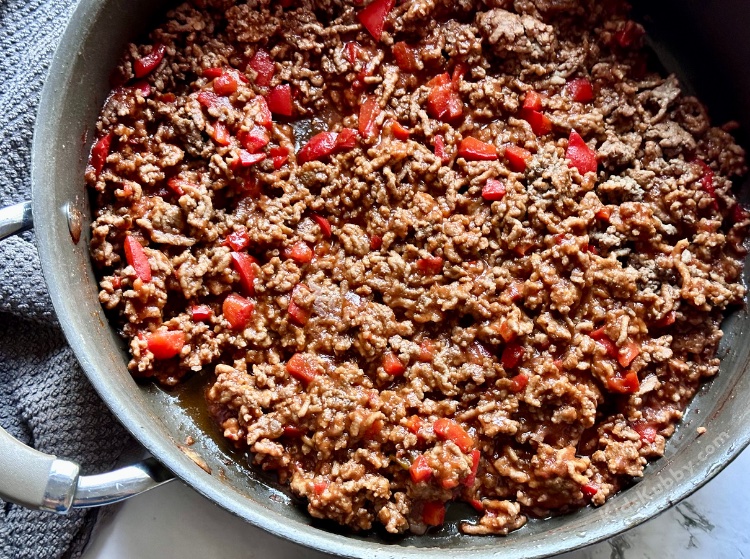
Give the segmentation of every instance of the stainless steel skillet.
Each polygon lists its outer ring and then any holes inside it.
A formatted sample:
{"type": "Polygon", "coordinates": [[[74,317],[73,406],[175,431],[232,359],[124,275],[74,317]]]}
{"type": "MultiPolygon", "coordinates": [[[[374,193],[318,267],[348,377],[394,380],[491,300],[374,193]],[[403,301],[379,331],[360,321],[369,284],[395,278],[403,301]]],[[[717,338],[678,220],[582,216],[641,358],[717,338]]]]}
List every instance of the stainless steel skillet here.
{"type": "MultiPolygon", "coordinates": [[[[175,475],[229,511],[270,532],[309,547],[342,556],[372,559],[394,557],[475,557],[534,558],[552,555],[604,539],[649,519],[702,486],[735,457],[750,442],[750,375],[744,375],[750,361],[750,316],[741,311],[725,322],[722,371],[696,398],[663,458],[651,465],[642,481],[601,507],[531,524],[505,538],[483,538],[458,535],[450,526],[429,535],[393,539],[377,534],[353,535],[314,525],[312,519],[273,484],[232,461],[176,398],[151,386],[138,386],[128,374],[121,342],[101,311],[87,249],[89,214],[82,178],[96,117],[109,88],[108,77],[126,42],[148,26],[149,17],[165,10],[165,3],[152,0],[81,0],[57,50],[45,87],[36,124],[33,160],[33,201],[29,204],[1,211],[0,237],[29,225],[31,212],[44,273],[60,323],[87,376],[116,416],[157,460],[99,477],[79,477],[77,465],[29,451],[0,431],[0,497],[30,506],[63,512],[71,506],[89,506],[110,502],[148,488],[175,475]],[[83,236],[78,244],[72,242],[69,225],[81,212],[83,236]],[[182,442],[190,435],[197,441],[186,454],[182,442]],[[702,438],[695,435],[698,425],[708,428],[702,438]]],[[[718,1],[710,3],[665,1],[656,8],[649,6],[659,48],[669,66],[680,59],[679,68],[708,100],[718,92],[717,121],[732,115],[750,127],[750,43],[741,24],[750,20],[746,2],[718,1]]]]}

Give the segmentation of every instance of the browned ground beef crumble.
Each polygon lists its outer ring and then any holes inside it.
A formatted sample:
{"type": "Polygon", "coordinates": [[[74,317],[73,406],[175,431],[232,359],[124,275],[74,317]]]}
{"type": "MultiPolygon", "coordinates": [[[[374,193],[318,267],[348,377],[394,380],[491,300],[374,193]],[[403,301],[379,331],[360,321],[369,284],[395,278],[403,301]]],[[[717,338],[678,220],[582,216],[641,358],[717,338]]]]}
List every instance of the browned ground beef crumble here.
{"type": "Polygon", "coordinates": [[[132,353],[132,375],[172,386],[192,371],[216,372],[206,393],[209,410],[228,437],[307,500],[310,514],[363,530],[381,522],[389,532],[420,531],[441,522],[444,502],[469,501],[481,512],[461,528],[471,534],[505,534],[535,517],[602,503],[659,456],[701,380],[716,374],[722,312],[745,297],[740,278],[747,218],[730,193],[731,179],[745,173],[744,153],[726,128],[711,127],[702,104],[682,94],[676,79],[648,71],[640,27],[628,21],[628,7],[615,2],[560,0],[405,0],[391,9],[379,42],[358,22],[361,6],[334,0],[252,1],[196,0],[176,8],[144,45],[131,45],[118,70],[120,84],[104,106],[97,129],[112,145],[95,148],[85,180],[96,193],[91,252],[101,274],[101,302],[116,314],[132,353]],[[293,117],[274,115],[264,161],[238,168],[241,138],[264,123],[263,96],[283,83],[292,86],[293,117]],[[315,133],[359,128],[361,108],[368,98],[378,103],[374,134],[328,156],[299,164],[299,151],[315,133]],[[429,111],[430,80],[459,66],[453,88],[464,108],[461,116],[444,123],[429,111]],[[573,128],[597,154],[599,171],[581,174],[565,156],[573,128]],[[457,155],[459,143],[468,136],[496,146],[499,158],[480,162],[457,155]],[[538,92],[552,131],[535,135],[521,106],[538,92]],[[199,92],[214,92],[217,67],[242,73],[235,92],[199,99],[199,92]],[[255,304],[247,324],[233,327],[225,301],[231,293],[255,304]],[[261,48],[275,65],[269,86],[248,63],[261,48]],[[126,234],[141,245],[150,273],[125,258],[126,234]],[[593,85],[593,101],[575,102],[569,81],[586,77],[593,85]],[[160,45],[165,55],[137,82],[133,69],[160,45]],[[531,152],[525,170],[511,171],[509,144],[531,152]],[[408,71],[397,66],[392,47],[404,41],[414,56],[408,71]],[[490,179],[499,180],[506,194],[487,201],[482,192],[490,179]],[[232,250],[257,258],[241,277],[232,250]],[[166,350],[153,341],[166,331],[178,332],[166,350]],[[250,242],[247,248],[226,246],[231,233],[250,242]],[[287,148],[289,161],[272,159],[287,148]]]}

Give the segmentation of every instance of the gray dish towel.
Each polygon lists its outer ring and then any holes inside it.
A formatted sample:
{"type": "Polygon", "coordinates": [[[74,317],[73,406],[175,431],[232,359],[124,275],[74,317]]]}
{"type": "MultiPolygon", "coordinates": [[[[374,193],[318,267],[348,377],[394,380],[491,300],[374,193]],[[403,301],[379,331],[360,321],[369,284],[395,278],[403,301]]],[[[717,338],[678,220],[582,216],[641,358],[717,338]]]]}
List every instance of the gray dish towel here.
{"type": "MultiPolygon", "coordinates": [[[[132,444],[132,440],[106,408],[85,378],[56,321],[43,278],[32,232],[0,242],[0,424],[16,437],[42,451],[79,462],[83,473],[98,473],[112,468],[123,449],[132,444]]],[[[30,155],[34,120],[44,78],[55,48],[75,5],[74,0],[0,0],[0,207],[30,199],[30,155]]],[[[78,557],[88,539],[98,514],[96,510],[74,512],[66,516],[31,511],[0,501],[0,559],[78,557]]]]}

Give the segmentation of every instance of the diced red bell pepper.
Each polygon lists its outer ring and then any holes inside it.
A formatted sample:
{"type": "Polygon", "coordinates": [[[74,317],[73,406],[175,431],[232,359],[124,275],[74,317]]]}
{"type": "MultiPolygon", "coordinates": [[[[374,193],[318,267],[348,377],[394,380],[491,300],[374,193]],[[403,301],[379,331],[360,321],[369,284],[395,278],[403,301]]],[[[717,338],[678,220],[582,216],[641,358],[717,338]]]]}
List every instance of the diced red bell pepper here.
{"type": "Polygon", "coordinates": [[[198,93],[197,98],[200,104],[207,109],[224,107],[222,108],[231,109],[232,105],[230,100],[228,98],[218,95],[212,91],[204,90],[198,93]]]}
{"type": "Polygon", "coordinates": [[[641,350],[639,345],[635,342],[629,339],[626,344],[618,353],[618,361],[622,367],[627,368],[635,358],[639,355],[641,350]]]}
{"type": "Polygon", "coordinates": [[[286,365],[286,371],[294,378],[306,384],[312,381],[317,375],[317,371],[315,365],[308,360],[302,353],[295,353],[289,360],[286,365]]]}
{"type": "Polygon", "coordinates": [[[152,72],[161,62],[166,52],[166,47],[162,44],[158,44],[153,45],[151,52],[137,60],[134,61],[133,67],[134,73],[136,78],[143,78],[152,72]]]}
{"type": "Polygon", "coordinates": [[[610,207],[605,206],[600,209],[596,212],[595,217],[600,220],[607,222],[609,222],[611,215],[612,211],[610,207]]]}
{"type": "Polygon", "coordinates": [[[229,323],[232,329],[237,330],[244,329],[253,314],[255,306],[252,301],[232,292],[225,299],[222,306],[223,316],[229,323]]]}
{"type": "Polygon", "coordinates": [[[393,8],[395,4],[395,0],[374,0],[357,14],[357,18],[362,25],[366,28],[376,41],[380,41],[387,16],[393,8]]]}
{"type": "Polygon", "coordinates": [[[518,393],[524,390],[529,380],[527,375],[523,373],[519,373],[510,379],[511,381],[510,390],[515,393],[518,393]]]}
{"type": "Polygon", "coordinates": [[[289,152],[288,148],[281,146],[275,146],[269,149],[269,154],[272,158],[274,169],[278,170],[288,161],[289,152]]]}
{"type": "Polygon", "coordinates": [[[655,326],[661,328],[669,326],[675,323],[676,319],[676,314],[674,310],[671,310],[655,322],[655,326]]]}
{"type": "Polygon", "coordinates": [[[332,230],[330,222],[324,217],[314,213],[311,216],[312,218],[320,228],[322,234],[326,239],[330,239],[332,235],[332,230]]]}
{"type": "Polygon", "coordinates": [[[213,124],[212,129],[210,135],[215,142],[220,145],[225,146],[229,145],[231,142],[231,136],[226,126],[222,122],[218,121],[213,124]]]}
{"type": "Polygon", "coordinates": [[[256,153],[265,147],[270,141],[267,130],[261,126],[257,125],[247,132],[241,131],[238,135],[238,139],[244,148],[251,153],[256,153]]]}
{"type": "Polygon", "coordinates": [[[524,294],[524,285],[522,282],[514,281],[507,287],[507,292],[511,300],[511,301],[515,302],[523,298],[524,294]]]}
{"type": "Polygon", "coordinates": [[[462,62],[458,62],[455,66],[452,74],[451,81],[453,87],[456,92],[460,86],[461,82],[469,71],[469,67],[466,63],[462,62]]]}
{"type": "Polygon", "coordinates": [[[655,425],[643,421],[639,421],[632,425],[633,429],[638,433],[641,440],[642,441],[649,444],[654,442],[658,433],[658,431],[655,425]]]}
{"type": "Polygon", "coordinates": [[[542,101],[543,99],[541,94],[533,90],[529,90],[525,95],[523,104],[522,108],[534,111],[541,111],[542,107],[542,101]]]}
{"type": "Polygon", "coordinates": [[[145,80],[141,80],[133,84],[133,89],[141,93],[141,95],[145,98],[149,97],[152,91],[151,85],[145,80]]]}
{"type": "Polygon", "coordinates": [[[230,95],[238,89],[239,85],[239,80],[236,71],[226,70],[220,76],[214,79],[213,84],[213,89],[216,94],[225,96],[230,95]]]}
{"type": "Polygon", "coordinates": [[[258,104],[258,107],[255,118],[255,122],[260,125],[268,129],[272,128],[273,124],[272,118],[272,114],[264,97],[259,95],[255,97],[254,101],[258,104]]]}
{"type": "Polygon", "coordinates": [[[444,522],[446,512],[446,508],[444,503],[440,501],[429,501],[424,504],[423,513],[423,522],[429,526],[441,526],[444,522]]]}
{"type": "Polygon", "coordinates": [[[532,155],[530,152],[523,148],[513,145],[507,145],[505,148],[505,157],[508,162],[508,165],[511,170],[515,172],[524,172],[526,169],[528,161],[531,159],[532,155]]]}
{"type": "Polygon", "coordinates": [[[463,112],[463,102],[461,98],[454,88],[449,75],[445,73],[432,80],[428,84],[433,84],[428,95],[427,104],[427,113],[434,118],[447,122],[452,121],[462,116],[463,112]]]}
{"type": "Polygon", "coordinates": [[[124,248],[127,263],[134,268],[137,276],[144,282],[150,282],[152,278],[152,274],[149,261],[145,253],[141,244],[131,235],[126,235],[124,242],[124,248]]]}
{"type": "Polygon", "coordinates": [[[313,251],[305,241],[299,241],[291,247],[287,248],[284,252],[285,256],[299,263],[303,264],[311,262],[313,255],[313,251]]]}
{"type": "Polygon", "coordinates": [[[365,51],[358,42],[354,41],[350,41],[345,44],[345,54],[348,62],[353,65],[357,60],[361,59],[365,51]]]}
{"type": "Polygon", "coordinates": [[[209,320],[213,315],[213,311],[210,306],[206,305],[192,305],[191,308],[191,316],[194,321],[205,321],[209,320]]]}
{"type": "Polygon", "coordinates": [[[477,499],[469,499],[467,502],[478,512],[483,513],[485,509],[483,504],[481,500],[477,499]]]}
{"type": "Polygon", "coordinates": [[[390,376],[395,377],[401,376],[406,372],[406,367],[394,352],[388,352],[383,357],[382,365],[386,373],[390,376]]]}
{"type": "Polygon", "coordinates": [[[255,81],[256,85],[263,87],[269,86],[275,73],[275,64],[269,53],[262,49],[258,49],[254,54],[249,63],[249,65],[257,74],[255,81]]]}
{"type": "Polygon", "coordinates": [[[441,257],[430,257],[426,258],[421,258],[417,260],[416,266],[418,270],[422,273],[426,275],[435,275],[441,273],[443,268],[444,259],[441,257]]]}
{"type": "Polygon", "coordinates": [[[147,342],[149,351],[154,355],[155,359],[162,360],[178,356],[185,344],[185,335],[183,331],[163,331],[159,330],[151,333],[147,335],[147,342]]]}
{"type": "Polygon", "coordinates": [[[476,479],[478,468],[480,461],[481,455],[480,451],[476,449],[471,452],[472,463],[472,467],[470,473],[464,481],[464,485],[468,487],[472,487],[476,479]]]}
{"type": "Polygon", "coordinates": [[[246,253],[240,252],[231,252],[232,263],[240,278],[240,283],[245,293],[250,296],[255,295],[255,286],[254,288],[255,274],[253,264],[257,264],[257,260],[253,257],[246,253]]]}
{"type": "Polygon", "coordinates": [[[505,347],[501,356],[501,362],[504,368],[509,369],[515,368],[521,361],[525,354],[525,349],[518,342],[511,342],[505,347]]]}
{"type": "Polygon", "coordinates": [[[359,133],[358,135],[358,131],[350,128],[343,128],[339,133],[336,142],[336,149],[342,151],[354,148],[357,144],[359,133]]]}
{"type": "Polygon", "coordinates": [[[638,392],[640,385],[637,373],[630,371],[626,371],[623,373],[619,373],[608,379],[607,386],[611,391],[625,394],[630,393],[630,394],[638,392]]]}
{"type": "Polygon", "coordinates": [[[409,431],[414,434],[418,434],[421,429],[423,425],[423,421],[420,417],[416,415],[411,415],[406,421],[406,426],[409,431]]]}
{"type": "Polygon", "coordinates": [[[358,129],[360,136],[365,139],[368,139],[376,134],[377,132],[376,120],[380,112],[380,109],[377,98],[373,96],[370,96],[365,99],[360,108],[358,129]]]}
{"type": "Polygon", "coordinates": [[[202,76],[207,78],[212,79],[219,77],[223,73],[223,69],[219,67],[209,67],[211,68],[206,68],[202,70],[202,76]]]}
{"type": "Polygon", "coordinates": [[[272,113],[284,116],[291,117],[293,113],[293,106],[291,86],[288,84],[284,84],[274,87],[266,97],[268,107],[272,113]]]}
{"type": "Polygon", "coordinates": [[[297,284],[293,289],[288,307],[288,311],[291,322],[299,326],[304,326],[307,322],[311,314],[310,311],[299,306],[294,302],[294,295],[301,290],[307,290],[307,287],[302,284],[297,284]]]}
{"type": "Polygon", "coordinates": [[[283,436],[294,438],[302,437],[305,433],[304,429],[294,426],[288,426],[290,425],[284,427],[283,432],[283,436]]]}
{"type": "Polygon", "coordinates": [[[552,131],[552,122],[548,117],[539,111],[527,109],[522,109],[520,114],[522,119],[527,121],[535,135],[540,136],[546,135],[552,131]]]}
{"type": "Polygon", "coordinates": [[[643,28],[638,24],[631,20],[628,20],[614,35],[615,42],[622,48],[628,48],[636,44],[644,34],[643,28]]]}
{"type": "Polygon", "coordinates": [[[473,439],[460,424],[450,419],[444,418],[440,418],[433,424],[433,429],[436,435],[442,440],[449,440],[453,442],[460,448],[462,452],[467,453],[473,448],[475,443],[473,439]]]}
{"type": "Polygon", "coordinates": [[[584,103],[591,102],[594,98],[593,86],[588,78],[577,78],[568,82],[567,87],[569,93],[572,99],[577,102],[584,103]]]}
{"type": "Polygon", "coordinates": [[[176,195],[180,196],[184,195],[184,188],[198,188],[195,184],[180,178],[181,177],[172,177],[167,181],[167,185],[169,189],[173,191],[176,195]]]}
{"type": "Polygon", "coordinates": [[[113,137],[113,133],[107,133],[99,138],[92,148],[90,158],[90,163],[94,170],[97,178],[98,178],[105,164],[110,151],[111,144],[113,137]]]}
{"type": "Polygon", "coordinates": [[[432,362],[437,351],[437,347],[434,341],[429,339],[423,339],[420,344],[420,349],[419,360],[423,362],[432,362]]]}
{"type": "Polygon", "coordinates": [[[498,157],[497,148],[492,144],[486,143],[472,137],[467,137],[462,139],[458,149],[458,156],[468,160],[483,161],[496,160],[498,157]]]}
{"type": "Polygon", "coordinates": [[[402,71],[413,73],[419,71],[419,60],[417,50],[406,43],[402,41],[394,44],[392,51],[397,64],[402,71]]]}
{"type": "Polygon", "coordinates": [[[318,496],[322,495],[331,483],[325,480],[321,480],[319,481],[315,481],[313,485],[313,489],[314,493],[318,496]]]}
{"type": "Polygon", "coordinates": [[[713,200],[713,207],[718,210],[717,194],[715,190],[714,181],[715,176],[713,171],[703,160],[695,160],[702,169],[703,174],[700,180],[701,187],[706,193],[710,195],[713,200]]]}
{"type": "Polygon", "coordinates": [[[442,135],[434,135],[434,152],[436,157],[440,159],[443,164],[446,164],[450,162],[450,156],[447,154],[445,146],[444,139],[442,135]]]}
{"type": "Polygon", "coordinates": [[[224,244],[232,248],[232,250],[236,252],[240,252],[244,250],[248,247],[249,243],[249,236],[247,231],[244,227],[240,229],[229,234],[224,244]]]}
{"type": "Polygon", "coordinates": [[[390,126],[393,136],[400,140],[405,141],[409,139],[411,132],[403,126],[397,121],[394,120],[390,120],[390,126]]]}
{"type": "Polygon", "coordinates": [[[372,251],[380,250],[382,246],[382,237],[379,235],[375,235],[375,234],[370,237],[370,247],[372,251]]]}
{"type": "Polygon", "coordinates": [[[585,495],[589,497],[593,497],[599,491],[598,487],[592,484],[586,484],[581,487],[581,490],[584,494],[585,495]]]}
{"type": "Polygon", "coordinates": [[[732,213],[732,218],[734,223],[741,223],[746,220],[748,215],[747,212],[739,202],[734,207],[732,213]]]}
{"type": "Polygon", "coordinates": [[[449,490],[454,488],[458,486],[460,482],[456,479],[448,478],[442,478],[444,479],[440,479],[440,486],[444,489],[449,490]]]}
{"type": "Polygon", "coordinates": [[[229,167],[234,171],[254,165],[266,159],[266,153],[250,153],[249,151],[242,149],[239,153],[238,157],[232,160],[229,167]]]}
{"type": "Polygon", "coordinates": [[[297,155],[297,162],[301,165],[310,161],[322,159],[334,153],[337,143],[337,134],[334,132],[321,132],[312,137],[297,155]]]}
{"type": "Polygon", "coordinates": [[[483,188],[482,189],[482,198],[487,201],[499,201],[503,199],[506,193],[505,185],[500,181],[496,179],[488,179],[483,188]]]}
{"type": "Polygon", "coordinates": [[[577,169],[581,175],[591,172],[596,172],[597,168],[597,162],[596,153],[588,147],[581,136],[573,129],[570,134],[566,156],[569,161],[569,167],[577,169]]]}
{"type": "Polygon", "coordinates": [[[499,330],[500,335],[506,343],[514,340],[517,336],[516,332],[511,329],[509,322],[506,320],[501,323],[499,330]]]}
{"type": "Polygon", "coordinates": [[[601,327],[594,330],[588,335],[604,347],[607,355],[613,358],[617,358],[619,354],[618,350],[616,346],[608,336],[604,333],[605,327],[601,327]]]}
{"type": "Polygon", "coordinates": [[[429,465],[424,455],[419,455],[412,463],[409,469],[410,477],[414,483],[420,483],[425,482],[431,478],[433,474],[433,470],[429,465]]]}

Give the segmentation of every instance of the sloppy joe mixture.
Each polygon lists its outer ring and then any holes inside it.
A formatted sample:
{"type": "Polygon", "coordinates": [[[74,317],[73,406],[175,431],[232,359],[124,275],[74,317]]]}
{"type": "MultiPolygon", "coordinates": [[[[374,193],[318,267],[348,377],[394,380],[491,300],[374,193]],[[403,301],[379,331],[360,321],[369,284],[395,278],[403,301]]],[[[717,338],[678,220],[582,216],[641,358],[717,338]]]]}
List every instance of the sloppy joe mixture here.
{"type": "Polygon", "coordinates": [[[143,43],[130,45],[115,73],[117,84],[102,111],[86,177],[95,199],[90,251],[100,275],[100,299],[129,343],[132,376],[173,386],[192,373],[206,378],[206,406],[225,436],[306,501],[309,514],[364,531],[381,524],[389,533],[421,532],[442,524],[451,501],[469,502],[477,512],[460,526],[468,534],[506,534],[533,518],[603,503],[658,457],[702,380],[717,373],[722,314],[745,297],[740,280],[748,218],[731,194],[732,180],[746,172],[744,153],[730,134],[732,126],[712,127],[701,102],[682,93],[677,78],[653,72],[641,26],[630,20],[626,4],[589,0],[374,0],[370,2],[330,0],[195,0],[177,7],[143,43]]]}

